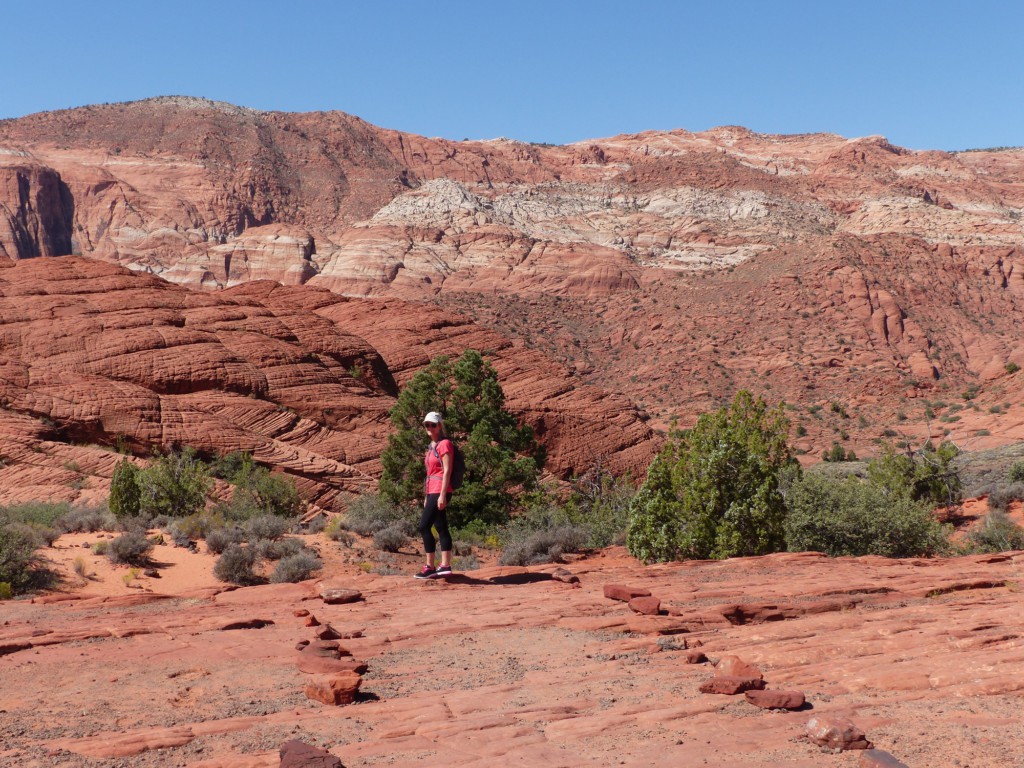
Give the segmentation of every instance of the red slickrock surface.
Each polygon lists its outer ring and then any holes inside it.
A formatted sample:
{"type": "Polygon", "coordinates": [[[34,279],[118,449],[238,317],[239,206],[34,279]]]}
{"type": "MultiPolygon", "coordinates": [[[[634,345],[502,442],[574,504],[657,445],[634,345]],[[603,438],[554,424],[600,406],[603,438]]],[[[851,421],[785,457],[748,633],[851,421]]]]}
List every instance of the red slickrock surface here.
{"type": "MultiPolygon", "coordinates": [[[[83,586],[42,599],[0,603],[0,764],[38,767],[116,758],[124,768],[277,766],[279,747],[293,738],[320,746],[351,766],[376,764],[493,766],[502,763],[600,766],[723,765],[857,766],[854,753],[828,755],[808,739],[807,724],[852,721],[875,745],[907,765],[952,766],[951,756],[974,768],[1004,768],[1018,759],[1024,728],[1019,712],[1024,683],[1019,583],[1024,554],[896,561],[875,557],[834,559],[802,554],[643,566],[614,548],[573,563],[580,587],[547,578],[556,566],[492,567],[456,574],[446,582],[417,582],[413,557],[399,576],[379,576],[342,563],[332,542],[310,539],[325,558],[324,582],[348,582],[365,596],[357,603],[325,605],[318,598],[318,582],[225,589],[208,576],[205,584],[191,578],[211,556],[188,553],[189,560],[165,567],[162,580],[140,577],[137,590],[105,571],[83,586]],[[312,678],[296,666],[295,645],[314,637],[294,611],[314,605],[322,620],[351,637],[343,645],[369,666],[353,704],[336,708],[308,700],[303,691],[312,678]],[[696,644],[716,659],[733,654],[761,668],[773,688],[804,691],[810,710],[794,712],[758,709],[741,698],[700,694],[709,669],[683,663],[696,644]],[[840,594],[854,599],[853,604],[761,622],[732,624],[721,613],[722,605],[778,602],[819,604],[840,594]],[[673,614],[640,617],[602,594],[607,583],[628,583],[658,594],[673,614]],[[257,629],[221,630],[257,618],[273,620],[257,629]]],[[[168,563],[176,550],[161,545],[153,557],[168,563]]],[[[65,553],[63,536],[50,557],[65,553]]]]}

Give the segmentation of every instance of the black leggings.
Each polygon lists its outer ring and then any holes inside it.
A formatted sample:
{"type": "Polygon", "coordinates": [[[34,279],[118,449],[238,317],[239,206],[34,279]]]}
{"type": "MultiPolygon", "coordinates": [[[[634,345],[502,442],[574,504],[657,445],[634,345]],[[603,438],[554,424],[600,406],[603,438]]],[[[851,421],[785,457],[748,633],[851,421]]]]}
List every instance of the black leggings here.
{"type": "MultiPolygon", "coordinates": [[[[452,538],[449,530],[446,512],[438,509],[439,494],[429,494],[426,498],[426,503],[423,510],[419,527],[424,546],[424,551],[429,554],[434,553],[436,549],[436,543],[431,528],[436,528],[438,532],[442,551],[451,551],[453,546],[452,538]]],[[[452,496],[448,494],[449,502],[452,496]]]]}

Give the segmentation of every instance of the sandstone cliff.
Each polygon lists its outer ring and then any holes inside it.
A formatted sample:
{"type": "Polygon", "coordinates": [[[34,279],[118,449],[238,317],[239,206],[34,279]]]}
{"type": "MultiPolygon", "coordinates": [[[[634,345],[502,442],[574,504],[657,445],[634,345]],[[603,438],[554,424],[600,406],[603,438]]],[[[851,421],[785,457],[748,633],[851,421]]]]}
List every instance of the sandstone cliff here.
{"type": "Polygon", "coordinates": [[[891,433],[914,439],[945,434],[972,448],[1021,438],[1023,382],[1011,372],[1024,361],[1018,321],[1024,288],[1024,151],[917,152],[895,147],[880,137],[849,139],[832,135],[766,136],[739,128],[641,133],[554,147],[505,140],[453,142],[380,129],[343,113],[271,114],[197,99],[165,98],[35,115],[0,123],[0,252],[11,259],[73,253],[111,261],[193,287],[224,288],[260,279],[322,287],[342,295],[434,301],[459,310],[564,363],[592,382],[639,400],[660,427],[677,417],[684,425],[743,387],[800,405],[801,449],[815,455],[835,440],[864,452],[891,433]]]}

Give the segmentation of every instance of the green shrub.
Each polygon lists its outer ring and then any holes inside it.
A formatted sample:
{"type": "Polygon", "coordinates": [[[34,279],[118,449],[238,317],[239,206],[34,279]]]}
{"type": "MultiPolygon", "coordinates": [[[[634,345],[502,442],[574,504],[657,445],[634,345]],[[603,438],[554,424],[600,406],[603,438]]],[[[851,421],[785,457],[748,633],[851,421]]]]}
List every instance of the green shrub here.
{"type": "Polygon", "coordinates": [[[769,409],[764,401],[740,390],[730,406],[700,417],[692,431],[676,434],[650,465],[648,476],[631,504],[627,545],[632,555],[646,562],[686,558],[714,558],[763,554],[784,548],[785,503],[779,488],[783,472],[800,473],[787,442],[789,423],[781,406],[769,409]]]}
{"type": "Polygon", "coordinates": [[[12,584],[8,582],[4,582],[0,581],[0,601],[12,599],[14,592],[12,584]]]}
{"type": "Polygon", "coordinates": [[[190,515],[202,509],[212,484],[204,464],[196,458],[195,452],[189,448],[173,452],[157,459],[139,474],[140,498],[140,511],[148,515],[167,515],[171,517],[181,517],[190,515]]]}
{"type": "Polygon", "coordinates": [[[921,501],[934,506],[956,506],[962,501],[962,484],[954,462],[960,451],[951,442],[942,442],[937,449],[930,442],[915,450],[907,447],[899,453],[893,446],[886,446],[882,454],[868,464],[867,477],[873,485],[887,489],[892,495],[905,495],[915,501],[921,501]]]}
{"type": "Polygon", "coordinates": [[[214,574],[219,580],[240,585],[252,585],[260,581],[254,570],[257,560],[256,552],[251,548],[238,545],[229,545],[218,559],[214,566],[214,574]]]}
{"type": "Polygon", "coordinates": [[[211,510],[203,510],[174,521],[171,525],[169,531],[176,542],[180,539],[190,540],[207,538],[212,532],[226,527],[228,523],[217,507],[211,510]]]}
{"type": "Polygon", "coordinates": [[[1008,474],[1008,479],[1014,483],[1024,483],[1024,460],[1017,460],[1011,467],[1008,474]]]}
{"type": "Polygon", "coordinates": [[[468,571],[480,569],[480,564],[475,555],[470,554],[463,556],[455,557],[452,562],[452,568],[456,571],[468,571]]]}
{"type": "Polygon", "coordinates": [[[887,489],[852,476],[841,479],[809,473],[792,484],[787,493],[788,512],[785,523],[786,540],[790,551],[819,551],[831,556],[856,556],[872,554],[888,557],[928,556],[944,552],[948,547],[948,530],[932,517],[928,504],[913,500],[908,494],[893,494],[887,489]]]}
{"type": "Polygon", "coordinates": [[[12,594],[20,592],[31,587],[36,580],[37,573],[41,570],[42,560],[35,552],[40,542],[37,533],[28,525],[21,523],[0,523],[0,582],[9,585],[12,594]]]}
{"type": "Polygon", "coordinates": [[[113,474],[110,487],[109,506],[111,512],[119,519],[134,518],[140,516],[141,506],[141,491],[140,480],[141,470],[129,459],[125,458],[118,463],[113,474]]]}
{"type": "Polygon", "coordinates": [[[149,560],[148,556],[154,545],[141,531],[129,531],[110,541],[106,554],[113,564],[147,565],[149,560]]]}
{"type": "Polygon", "coordinates": [[[998,511],[991,511],[983,517],[980,524],[968,534],[967,541],[970,551],[981,553],[995,553],[1009,551],[1024,550],[1024,530],[1009,518],[1005,513],[998,511]]]}
{"type": "Polygon", "coordinates": [[[25,502],[0,509],[0,522],[4,521],[24,523],[47,528],[55,527],[56,522],[70,512],[71,508],[69,504],[62,502],[53,503],[49,502],[25,502]]]}
{"type": "Polygon", "coordinates": [[[242,454],[239,468],[235,473],[232,480],[235,486],[230,507],[239,515],[233,519],[246,519],[258,515],[273,515],[284,518],[295,518],[304,511],[305,505],[291,479],[281,474],[273,474],[266,469],[255,464],[248,455],[242,454]]]}
{"type": "Polygon", "coordinates": [[[322,567],[322,563],[317,556],[308,550],[283,557],[273,571],[269,579],[271,583],[295,583],[309,579],[318,570],[322,567]]]}

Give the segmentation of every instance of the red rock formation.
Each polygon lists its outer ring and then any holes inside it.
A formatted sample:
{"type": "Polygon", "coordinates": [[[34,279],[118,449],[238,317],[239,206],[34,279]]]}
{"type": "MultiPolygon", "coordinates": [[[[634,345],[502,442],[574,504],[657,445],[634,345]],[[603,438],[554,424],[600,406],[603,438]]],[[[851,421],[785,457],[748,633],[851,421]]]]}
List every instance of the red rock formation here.
{"type": "Polygon", "coordinates": [[[261,278],[320,285],[340,294],[439,301],[566,363],[589,381],[631,396],[663,427],[676,416],[684,427],[742,387],[807,407],[842,405],[846,416],[794,414],[805,433],[797,447],[813,456],[837,440],[861,453],[874,450],[877,438],[950,437],[966,448],[988,447],[1024,437],[1024,380],[1006,372],[1024,364],[1024,350],[1016,321],[1024,301],[1024,269],[1019,212],[1024,204],[1024,151],[918,152],[895,147],[880,137],[848,139],[833,135],[767,136],[739,128],[641,133],[558,147],[534,146],[506,140],[453,142],[382,130],[343,113],[271,114],[197,99],[167,98],[34,115],[0,124],[0,253],[12,259],[69,252],[117,262],[189,285],[215,288],[261,278]],[[924,404],[918,394],[946,404],[973,383],[982,385],[976,409],[957,415],[924,404]]]}
{"type": "Polygon", "coordinates": [[[260,462],[291,475],[307,499],[324,508],[341,508],[341,492],[360,493],[375,487],[380,453],[389,429],[386,416],[399,387],[436,353],[458,354],[470,344],[490,350],[505,384],[509,405],[537,428],[549,451],[549,469],[563,477],[610,453],[619,470],[642,468],[657,444],[653,435],[626,400],[578,383],[536,353],[515,348],[506,338],[436,309],[349,299],[321,290],[255,282],[222,294],[196,292],[91,259],[27,259],[0,271],[0,426],[4,439],[0,454],[0,503],[36,499],[95,502],[104,497],[119,455],[94,446],[125,446],[142,455],[184,444],[208,454],[247,450],[260,462]]]}

